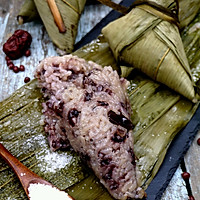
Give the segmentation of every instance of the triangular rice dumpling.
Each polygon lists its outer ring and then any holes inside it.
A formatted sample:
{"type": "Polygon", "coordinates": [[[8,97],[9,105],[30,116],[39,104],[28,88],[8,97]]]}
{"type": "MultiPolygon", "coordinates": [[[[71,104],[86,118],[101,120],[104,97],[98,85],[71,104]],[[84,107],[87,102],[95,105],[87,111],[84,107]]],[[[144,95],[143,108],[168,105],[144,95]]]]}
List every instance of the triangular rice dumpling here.
{"type": "Polygon", "coordinates": [[[77,33],[78,23],[86,2],[86,0],[75,0],[77,1],[71,0],[63,0],[49,1],[51,4],[52,2],[57,5],[56,6],[60,15],[62,20],[63,20],[65,28],[66,31],[62,32],[60,32],[58,27],[55,22],[55,18],[53,16],[52,12],[48,3],[48,1],[44,0],[34,0],[35,3],[40,16],[49,35],[49,36],[55,45],[60,49],[64,51],[66,51],[66,53],[71,53],[73,50],[75,40],[77,33]]]}
{"type": "MultiPolygon", "coordinates": [[[[142,71],[153,79],[166,85],[170,88],[196,103],[194,84],[191,75],[190,69],[179,32],[178,26],[171,22],[170,16],[163,13],[158,9],[148,4],[142,4],[135,7],[126,15],[108,24],[102,31],[110,46],[116,59],[119,61],[132,66],[142,71]]],[[[166,0],[164,6],[168,5],[166,0]]],[[[173,1],[168,1],[169,5],[173,1]]]]}

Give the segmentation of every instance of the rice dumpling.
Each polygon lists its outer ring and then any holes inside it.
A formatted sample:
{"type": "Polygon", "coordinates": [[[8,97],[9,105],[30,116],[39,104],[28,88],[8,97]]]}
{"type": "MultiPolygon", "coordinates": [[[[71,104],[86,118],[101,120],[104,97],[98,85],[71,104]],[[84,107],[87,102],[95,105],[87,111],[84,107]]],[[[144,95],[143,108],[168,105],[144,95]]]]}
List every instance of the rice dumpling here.
{"type": "Polygon", "coordinates": [[[60,49],[66,52],[66,53],[70,53],[73,51],[75,39],[76,39],[78,24],[80,17],[81,14],[85,6],[86,0],[76,0],[78,1],[70,0],[60,0],[54,1],[38,0],[34,0],[37,9],[46,29],[53,43],[60,49]]]}
{"type": "Polygon", "coordinates": [[[91,61],[87,62],[83,59],[76,56],[67,55],[62,57],[53,57],[47,58],[40,63],[36,72],[36,76],[39,81],[39,87],[41,87],[44,94],[49,99],[43,104],[45,119],[45,130],[48,134],[50,145],[53,150],[60,148],[65,148],[70,144],[73,148],[88,164],[92,168],[96,175],[114,198],[123,200],[132,198],[141,199],[144,197],[145,193],[143,189],[139,187],[141,174],[137,168],[133,148],[133,141],[132,132],[133,126],[130,120],[130,106],[126,91],[129,82],[123,78],[119,78],[119,75],[110,66],[102,68],[101,66],[91,61]]]}
{"type": "Polygon", "coordinates": [[[153,79],[166,85],[170,88],[181,94],[193,102],[197,101],[190,69],[179,32],[176,16],[174,13],[175,2],[171,0],[165,1],[159,1],[155,0],[150,3],[147,1],[139,1],[139,3],[135,5],[129,13],[107,25],[102,31],[111,48],[116,59],[122,63],[138,69],[153,79]],[[165,8],[168,10],[165,12],[165,8]]]}

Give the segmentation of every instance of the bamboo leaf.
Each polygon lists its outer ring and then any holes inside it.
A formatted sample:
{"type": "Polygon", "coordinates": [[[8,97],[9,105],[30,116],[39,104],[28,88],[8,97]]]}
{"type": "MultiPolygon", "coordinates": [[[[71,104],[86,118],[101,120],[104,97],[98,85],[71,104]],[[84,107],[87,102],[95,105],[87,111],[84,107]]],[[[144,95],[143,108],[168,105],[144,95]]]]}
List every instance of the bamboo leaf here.
{"type": "Polygon", "coordinates": [[[112,68],[118,71],[119,71],[119,67],[116,62],[116,60],[115,60],[108,44],[102,34],[96,39],[94,40],[90,43],[86,45],[80,49],[74,52],[73,54],[83,58],[88,61],[91,60],[92,60],[98,64],[102,65],[103,66],[112,66],[112,68]]]}
{"type": "Polygon", "coordinates": [[[1,102],[0,103],[0,120],[14,112],[33,101],[35,99],[39,99],[43,96],[42,95],[40,91],[37,87],[37,81],[35,80],[33,80],[18,90],[9,98],[1,102]],[[20,98],[20,102],[19,100],[20,98]]]}
{"type": "Polygon", "coordinates": [[[185,27],[193,20],[200,10],[200,0],[194,0],[190,2],[183,0],[179,0],[179,12],[180,28],[183,29],[185,27]]]}
{"type": "Polygon", "coordinates": [[[56,0],[56,5],[63,21],[67,32],[61,33],[59,30],[55,22],[55,20],[50,9],[46,0],[34,0],[36,6],[40,16],[49,35],[52,41],[56,46],[62,50],[68,52],[66,53],[71,53],[73,49],[75,40],[77,33],[77,29],[80,16],[84,8],[86,0],[75,0],[77,1],[71,0],[66,1],[64,0],[56,0]]]}
{"type": "Polygon", "coordinates": [[[39,15],[35,5],[34,0],[25,0],[20,10],[18,15],[17,16],[17,20],[20,25],[25,23],[28,22],[32,21],[36,19],[39,19],[39,15]]]}
{"type": "Polygon", "coordinates": [[[81,199],[88,200],[107,200],[111,200],[113,199],[106,190],[101,184],[94,174],[92,173],[90,173],[90,176],[89,176],[85,179],[79,183],[67,189],[67,192],[77,200],[83,200],[81,199]]]}
{"type": "MultiPolygon", "coordinates": [[[[162,17],[160,16],[165,14],[148,5],[139,5],[134,8],[126,15],[112,22],[102,29],[103,34],[107,40],[112,50],[115,57],[119,62],[138,69],[153,79],[168,86],[170,88],[176,91],[192,101],[195,102],[197,101],[194,88],[194,83],[192,79],[189,65],[179,33],[178,27],[162,17]],[[120,24],[120,30],[124,30],[119,32],[119,26],[120,24]]],[[[159,4],[163,3],[163,7],[166,6],[166,9],[171,3],[171,1],[159,2],[159,4]]]]}

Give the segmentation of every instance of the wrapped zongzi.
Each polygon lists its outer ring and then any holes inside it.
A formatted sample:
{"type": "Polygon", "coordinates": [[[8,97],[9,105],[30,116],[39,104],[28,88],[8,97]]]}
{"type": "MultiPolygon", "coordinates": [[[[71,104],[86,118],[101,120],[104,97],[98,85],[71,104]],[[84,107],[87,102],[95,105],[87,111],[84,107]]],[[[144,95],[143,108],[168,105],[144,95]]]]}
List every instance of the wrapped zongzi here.
{"type": "Polygon", "coordinates": [[[51,39],[56,46],[67,53],[71,53],[74,47],[74,43],[76,38],[79,19],[82,12],[84,8],[86,1],[87,0],[76,0],[78,1],[71,0],[65,1],[67,0],[56,0],[58,1],[52,0],[47,0],[49,1],[43,0],[34,0],[37,9],[46,29],[51,39]]]}
{"type": "Polygon", "coordinates": [[[172,0],[164,1],[159,1],[155,0],[153,1],[137,1],[133,8],[129,13],[107,25],[102,31],[110,46],[116,59],[119,61],[136,68],[142,71],[153,79],[166,85],[194,102],[197,102],[193,82],[191,75],[190,69],[179,32],[177,19],[174,11],[176,3],[172,0]]]}
{"type": "Polygon", "coordinates": [[[116,71],[109,67],[103,67],[93,62],[88,62],[75,56],[68,55],[63,57],[55,57],[47,58],[40,63],[36,72],[36,76],[39,80],[39,84],[48,100],[43,104],[44,108],[45,122],[45,130],[48,134],[50,143],[52,149],[64,148],[68,145],[72,146],[88,164],[93,170],[102,183],[116,199],[127,199],[131,198],[140,199],[144,197],[145,193],[142,188],[139,187],[140,183],[140,173],[137,168],[133,148],[133,141],[132,132],[133,126],[130,120],[130,106],[126,91],[129,82],[122,78],[120,79],[116,71]]]}

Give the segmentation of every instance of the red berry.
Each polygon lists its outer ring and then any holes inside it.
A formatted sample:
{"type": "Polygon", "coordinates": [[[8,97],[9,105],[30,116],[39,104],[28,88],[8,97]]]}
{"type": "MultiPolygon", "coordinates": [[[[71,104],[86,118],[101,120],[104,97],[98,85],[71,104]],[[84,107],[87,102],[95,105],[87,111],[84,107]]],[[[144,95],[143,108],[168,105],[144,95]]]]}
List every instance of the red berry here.
{"type": "Polygon", "coordinates": [[[25,69],[24,65],[20,65],[19,70],[20,71],[24,71],[25,69]]]}
{"type": "Polygon", "coordinates": [[[19,68],[16,66],[14,66],[13,69],[14,72],[17,73],[19,72],[19,68]]]}
{"type": "Polygon", "coordinates": [[[25,55],[27,57],[29,57],[31,55],[31,51],[30,50],[26,50],[25,55]]]}
{"type": "Polygon", "coordinates": [[[200,145],[200,138],[197,139],[197,144],[200,145]]]}
{"type": "Polygon", "coordinates": [[[186,180],[188,180],[190,178],[190,174],[188,172],[184,172],[181,174],[183,179],[186,180]]]}
{"type": "Polygon", "coordinates": [[[29,77],[25,77],[24,80],[25,83],[27,83],[31,80],[30,79],[29,77]]]}
{"type": "Polygon", "coordinates": [[[195,200],[194,196],[190,195],[189,198],[189,200],[195,200]]]}

